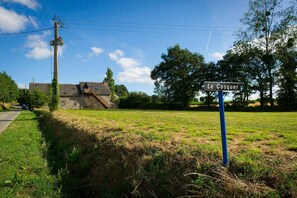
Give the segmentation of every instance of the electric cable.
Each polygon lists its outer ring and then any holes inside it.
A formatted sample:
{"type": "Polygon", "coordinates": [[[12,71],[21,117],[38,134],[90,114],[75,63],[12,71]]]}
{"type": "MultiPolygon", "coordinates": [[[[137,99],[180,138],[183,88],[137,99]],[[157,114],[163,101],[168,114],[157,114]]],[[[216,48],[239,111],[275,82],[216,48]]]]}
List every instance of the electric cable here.
{"type": "Polygon", "coordinates": [[[22,32],[8,33],[0,33],[0,36],[9,36],[14,35],[29,34],[39,32],[47,30],[53,29],[53,27],[48,27],[50,28],[46,28],[35,30],[26,31],[22,32]]]}

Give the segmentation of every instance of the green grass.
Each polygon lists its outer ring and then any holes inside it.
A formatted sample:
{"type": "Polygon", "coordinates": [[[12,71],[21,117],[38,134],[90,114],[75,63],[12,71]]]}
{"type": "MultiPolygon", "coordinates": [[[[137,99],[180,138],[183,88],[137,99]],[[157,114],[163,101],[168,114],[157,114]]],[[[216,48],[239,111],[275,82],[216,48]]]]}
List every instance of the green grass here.
{"type": "Polygon", "coordinates": [[[152,192],[161,197],[174,197],[188,195],[215,197],[224,194],[241,197],[297,197],[297,191],[297,162],[296,152],[297,140],[297,113],[250,113],[226,112],[227,135],[230,161],[228,168],[222,168],[220,126],[219,112],[157,111],[127,110],[66,110],[56,112],[51,115],[43,112],[39,115],[49,147],[51,155],[50,163],[56,171],[63,170],[63,193],[70,196],[77,194],[88,196],[90,192],[99,197],[122,196],[131,196],[131,193],[139,193],[144,197],[150,197],[152,192]],[[194,173],[186,177],[187,173],[194,173]]]}
{"type": "Polygon", "coordinates": [[[0,197],[59,197],[59,190],[56,186],[57,182],[57,177],[51,175],[45,156],[46,150],[42,135],[38,128],[38,123],[34,114],[29,111],[23,111],[7,129],[0,134],[0,197]]]}
{"type": "MultiPolygon", "coordinates": [[[[175,111],[148,111],[126,110],[105,111],[67,110],[67,114],[76,117],[81,120],[87,121],[90,124],[109,128],[115,131],[119,130],[123,132],[142,134],[149,139],[159,141],[170,140],[179,137],[193,143],[204,144],[213,144],[221,147],[217,144],[220,139],[220,133],[219,112],[197,112],[175,111]]],[[[237,145],[245,142],[249,145],[263,143],[268,144],[275,141],[288,149],[297,147],[297,113],[258,113],[226,112],[227,139],[229,136],[228,144],[233,145],[237,145]]]]}

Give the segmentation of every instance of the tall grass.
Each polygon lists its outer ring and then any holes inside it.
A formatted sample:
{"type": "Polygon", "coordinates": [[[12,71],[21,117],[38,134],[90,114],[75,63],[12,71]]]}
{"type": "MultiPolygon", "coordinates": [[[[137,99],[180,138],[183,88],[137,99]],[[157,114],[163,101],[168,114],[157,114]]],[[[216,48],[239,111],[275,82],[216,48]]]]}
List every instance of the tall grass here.
{"type": "Polygon", "coordinates": [[[73,197],[77,195],[107,197],[136,196],[151,197],[202,196],[218,197],[227,194],[231,196],[274,197],[297,196],[297,176],[296,153],[294,149],[296,145],[297,113],[244,113],[226,112],[230,165],[226,168],[221,166],[221,152],[219,116],[218,112],[155,111],[119,110],[106,111],[82,110],[66,110],[50,114],[43,112],[38,113],[49,150],[48,160],[55,173],[62,175],[62,193],[73,197]]]}

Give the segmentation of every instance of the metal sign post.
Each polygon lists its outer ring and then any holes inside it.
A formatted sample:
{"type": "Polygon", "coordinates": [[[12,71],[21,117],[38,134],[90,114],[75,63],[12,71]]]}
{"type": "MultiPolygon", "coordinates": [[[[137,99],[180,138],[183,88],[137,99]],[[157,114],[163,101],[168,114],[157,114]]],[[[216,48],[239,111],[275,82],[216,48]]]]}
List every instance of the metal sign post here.
{"type": "Polygon", "coordinates": [[[220,120],[221,132],[222,145],[223,161],[223,165],[226,166],[228,165],[228,150],[227,145],[226,128],[225,119],[224,108],[224,104],[223,91],[236,91],[240,90],[241,84],[242,83],[232,82],[210,82],[206,81],[205,83],[204,81],[204,90],[207,91],[218,91],[219,101],[220,120]]]}
{"type": "Polygon", "coordinates": [[[221,135],[222,145],[223,161],[223,165],[226,166],[228,165],[228,150],[227,145],[226,130],[225,119],[224,108],[224,104],[223,91],[218,91],[219,99],[219,103],[220,117],[221,135]]]}

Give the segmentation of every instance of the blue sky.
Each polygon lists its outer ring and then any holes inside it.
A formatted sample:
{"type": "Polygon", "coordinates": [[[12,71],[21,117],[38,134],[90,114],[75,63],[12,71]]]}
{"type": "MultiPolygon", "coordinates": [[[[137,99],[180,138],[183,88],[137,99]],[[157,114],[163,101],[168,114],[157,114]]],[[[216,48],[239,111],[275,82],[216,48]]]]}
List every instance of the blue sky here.
{"type": "MultiPolygon", "coordinates": [[[[107,68],[110,67],[113,71],[116,84],[124,84],[131,91],[143,91],[149,94],[153,94],[154,86],[149,76],[150,72],[161,60],[160,55],[167,52],[167,48],[178,44],[182,47],[203,55],[206,62],[218,60],[231,46],[235,39],[234,33],[241,25],[239,20],[248,9],[248,0],[133,0],[48,0],[0,0],[0,34],[30,31],[53,27],[52,19],[55,15],[64,22],[64,28],[59,28],[59,35],[64,39],[65,45],[59,49],[59,82],[75,84],[81,81],[103,81],[107,68]]],[[[19,85],[28,87],[29,82],[51,82],[52,75],[53,59],[51,55],[53,51],[48,43],[53,39],[53,30],[47,30],[28,34],[10,35],[0,35],[0,71],[6,71],[19,85]]]]}

